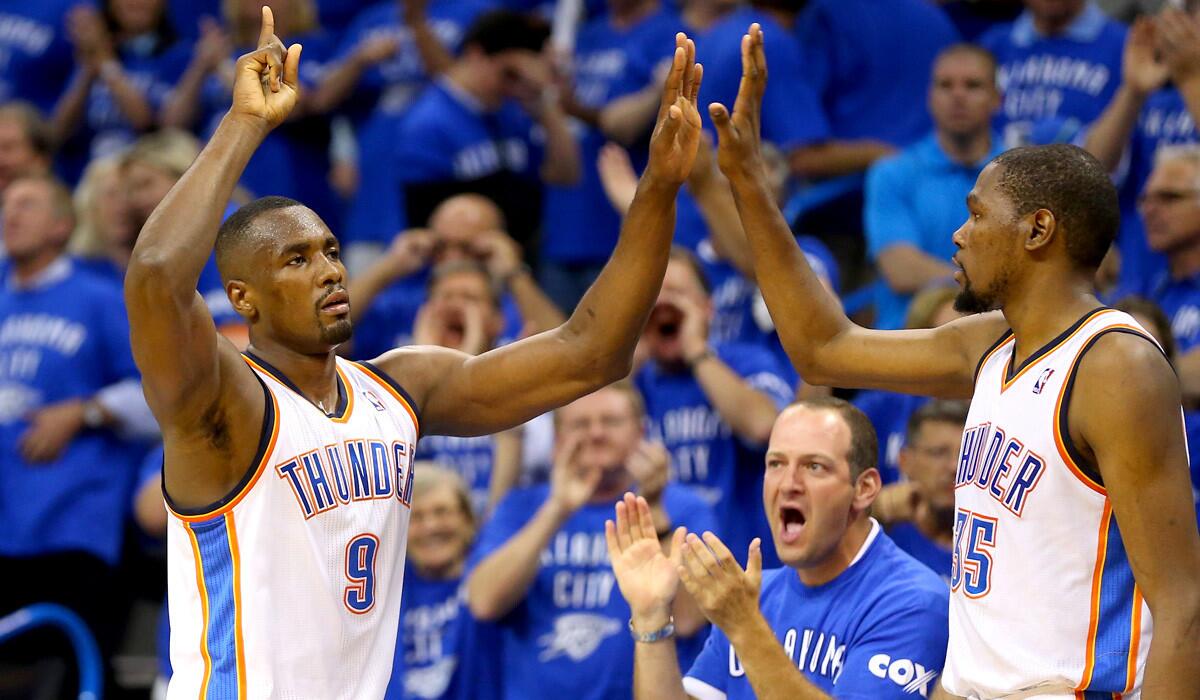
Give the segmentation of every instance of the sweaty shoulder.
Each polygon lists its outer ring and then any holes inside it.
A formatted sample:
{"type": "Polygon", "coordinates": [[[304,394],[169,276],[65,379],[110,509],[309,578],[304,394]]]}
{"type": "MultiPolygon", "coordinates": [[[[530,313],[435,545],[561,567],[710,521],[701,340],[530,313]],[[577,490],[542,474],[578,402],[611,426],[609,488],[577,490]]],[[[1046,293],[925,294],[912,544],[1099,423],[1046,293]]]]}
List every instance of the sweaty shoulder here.
{"type": "Polygon", "coordinates": [[[1180,388],[1178,378],[1170,363],[1157,344],[1143,334],[1124,330],[1111,330],[1095,337],[1079,362],[1070,410],[1073,425],[1093,412],[1087,408],[1106,412],[1117,411],[1134,419],[1149,416],[1148,411],[1163,409],[1177,410],[1180,403],[1180,388]]]}
{"type": "Polygon", "coordinates": [[[401,383],[407,395],[414,404],[413,408],[420,415],[425,415],[424,410],[430,394],[438,379],[442,377],[454,366],[462,364],[464,356],[456,351],[434,346],[407,346],[390,350],[368,362],[383,372],[394,382],[401,383]]]}

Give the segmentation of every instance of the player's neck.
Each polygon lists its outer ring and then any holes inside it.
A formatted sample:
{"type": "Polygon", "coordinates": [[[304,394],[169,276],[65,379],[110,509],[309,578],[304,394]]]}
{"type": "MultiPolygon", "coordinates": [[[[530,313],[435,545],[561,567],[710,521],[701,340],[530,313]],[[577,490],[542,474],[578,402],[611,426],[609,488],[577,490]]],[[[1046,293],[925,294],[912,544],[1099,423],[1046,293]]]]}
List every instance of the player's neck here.
{"type": "Polygon", "coordinates": [[[1019,364],[1078,320],[1085,314],[1101,305],[1094,293],[1092,279],[1083,273],[1058,272],[1024,280],[1022,284],[1013,284],[1014,290],[1003,304],[1003,313],[1016,339],[1014,365],[1019,364]]]}
{"type": "Polygon", "coordinates": [[[336,375],[336,355],[332,350],[323,355],[303,354],[287,348],[272,340],[252,335],[247,351],[263,359],[287,378],[311,402],[326,412],[334,411],[338,401],[338,393],[336,375]]]}
{"type": "Polygon", "coordinates": [[[847,570],[863,546],[872,529],[872,522],[866,513],[859,513],[848,527],[846,533],[831,553],[824,560],[817,564],[797,569],[798,575],[804,585],[810,587],[820,586],[831,582],[847,570]]]}

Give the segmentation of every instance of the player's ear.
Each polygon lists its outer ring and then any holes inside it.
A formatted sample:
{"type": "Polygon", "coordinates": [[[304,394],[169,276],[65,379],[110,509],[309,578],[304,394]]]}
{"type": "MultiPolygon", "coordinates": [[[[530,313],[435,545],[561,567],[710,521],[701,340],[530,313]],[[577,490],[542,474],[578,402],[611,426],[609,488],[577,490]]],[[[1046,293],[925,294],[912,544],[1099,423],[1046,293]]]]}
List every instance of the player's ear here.
{"type": "Polygon", "coordinates": [[[257,315],[257,310],[253,299],[253,295],[251,291],[243,281],[234,279],[229,281],[226,285],[226,289],[227,295],[234,309],[239,315],[248,320],[253,320],[257,315]]]}
{"type": "Polygon", "coordinates": [[[1023,232],[1025,237],[1023,244],[1027,251],[1033,251],[1046,248],[1059,232],[1059,228],[1054,214],[1045,208],[1034,211],[1029,217],[1028,230],[1023,232]]]}

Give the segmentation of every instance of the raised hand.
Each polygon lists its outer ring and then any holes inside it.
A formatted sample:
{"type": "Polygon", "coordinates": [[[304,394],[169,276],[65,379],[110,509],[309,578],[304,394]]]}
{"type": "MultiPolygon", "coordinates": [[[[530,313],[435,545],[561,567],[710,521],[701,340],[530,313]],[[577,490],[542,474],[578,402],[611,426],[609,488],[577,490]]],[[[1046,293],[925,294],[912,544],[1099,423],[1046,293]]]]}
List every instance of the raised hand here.
{"type": "Polygon", "coordinates": [[[716,103],[709,104],[709,112],[718,133],[718,165],[727,178],[731,180],[756,176],[766,177],[766,172],[761,151],[761,108],[767,80],[767,68],[763,42],[763,33],[759,24],[753,23],[743,37],[741,45],[742,67],[743,71],[732,116],[723,105],[716,103]]]}
{"type": "Polygon", "coordinates": [[[603,475],[602,470],[599,466],[581,464],[579,459],[586,437],[579,433],[569,433],[555,447],[555,455],[550,478],[551,488],[550,499],[565,512],[574,513],[591,499],[603,475]]]}
{"type": "Polygon", "coordinates": [[[1168,69],[1172,79],[1177,86],[1200,77],[1200,19],[1182,10],[1165,10],[1155,18],[1157,46],[1162,55],[1162,60],[1168,69]]]}
{"type": "Polygon", "coordinates": [[[1142,96],[1159,89],[1168,78],[1168,69],[1158,55],[1156,32],[1153,20],[1143,17],[1137,19],[1129,31],[1123,53],[1122,76],[1124,83],[1142,96]]]}
{"type": "Polygon", "coordinates": [[[623,501],[616,504],[616,522],[606,521],[605,532],[610,562],[622,594],[630,606],[635,630],[646,634],[665,626],[671,616],[671,607],[679,586],[680,553],[686,531],[681,527],[676,530],[672,538],[670,558],[664,554],[656,535],[649,505],[645,499],[626,492],[623,501]]]}
{"type": "Polygon", "coordinates": [[[712,532],[705,532],[702,540],[694,534],[689,534],[682,546],[682,563],[677,570],[684,585],[706,617],[728,635],[732,629],[759,614],[759,596],[762,574],[761,542],[757,537],[749,546],[747,568],[743,570],[725,545],[712,532]]]}
{"type": "Polygon", "coordinates": [[[237,62],[230,115],[257,122],[269,130],[283,122],[295,107],[299,93],[298,73],[301,45],[295,44],[286,48],[274,33],[274,17],[269,7],[264,6],[262,12],[262,26],[257,50],[240,57],[237,62]]]}
{"type": "Polygon", "coordinates": [[[701,122],[697,104],[697,99],[703,75],[703,67],[695,61],[695,45],[684,33],[676,35],[676,47],[670,71],[665,82],[660,109],[649,147],[649,161],[646,172],[659,180],[677,185],[682,184],[690,173],[695,157],[701,133],[701,122]]]}

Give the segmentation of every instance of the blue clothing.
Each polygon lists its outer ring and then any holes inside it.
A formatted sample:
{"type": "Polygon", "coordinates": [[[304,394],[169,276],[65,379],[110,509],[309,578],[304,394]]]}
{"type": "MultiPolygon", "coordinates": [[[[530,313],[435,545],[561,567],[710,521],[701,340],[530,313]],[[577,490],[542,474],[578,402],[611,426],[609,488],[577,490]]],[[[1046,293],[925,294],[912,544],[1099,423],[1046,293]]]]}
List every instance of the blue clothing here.
{"type": "Polygon", "coordinates": [[[1117,241],[1121,259],[1120,285],[1134,284],[1141,280],[1151,280],[1167,270],[1166,256],[1149,250],[1142,219],[1135,203],[1153,169],[1160,147],[1196,143],[1200,140],[1194,121],[1178,89],[1171,84],[1149,96],[1140,113],[1129,144],[1127,170],[1120,185],[1121,223],[1117,241]]]}
{"type": "Polygon", "coordinates": [[[879,139],[898,146],[912,144],[933,127],[925,105],[934,59],[942,49],[959,40],[958,33],[943,11],[926,0],[814,0],[805,7],[797,21],[796,35],[804,53],[805,76],[818,96],[834,139],[879,139]]]}
{"type": "Polygon", "coordinates": [[[858,393],[853,400],[854,405],[865,413],[876,430],[879,450],[878,466],[883,484],[894,483],[900,479],[898,456],[906,441],[907,427],[910,416],[931,399],[927,397],[878,390],[866,390],[858,393]]]}
{"type": "MultiPolygon", "coordinates": [[[[604,534],[604,522],[613,518],[615,502],[587,504],[570,517],[541,554],[540,567],[525,599],[501,620],[504,699],[519,700],[536,697],[584,700],[632,697],[634,643],[627,629],[631,611],[618,589],[610,566],[604,534]]],[[[497,507],[492,519],[484,525],[470,563],[477,563],[497,551],[526,525],[549,496],[548,484],[512,490],[497,507]]],[[[709,507],[687,487],[669,483],[663,493],[664,506],[673,523],[695,532],[718,531],[709,507]]]]}
{"type": "Polygon", "coordinates": [[[19,99],[31,102],[48,117],[67,84],[74,67],[73,49],[66,36],[65,19],[69,9],[79,3],[75,0],[47,0],[43,2],[30,2],[26,0],[0,0],[0,54],[4,59],[0,66],[0,103],[19,99]]]}
{"type": "MultiPolygon", "coordinates": [[[[583,26],[576,37],[574,61],[574,97],[585,107],[596,109],[651,82],[653,66],[661,59],[670,56],[674,48],[674,35],[679,26],[678,17],[660,9],[627,29],[617,29],[608,17],[600,17],[583,26]]],[[[541,248],[542,259],[562,263],[604,262],[615,247],[619,232],[620,218],[604,191],[596,164],[600,151],[608,139],[597,128],[572,119],[571,128],[579,145],[581,158],[581,180],[574,186],[546,185],[541,248]]]]}
{"type": "Polygon", "coordinates": [[[1030,143],[1037,123],[1047,121],[1070,121],[1079,125],[1089,124],[1099,116],[1110,101],[1119,85],[1126,28],[1089,3],[1077,18],[1061,34],[1050,37],[1040,35],[1035,28],[1031,13],[1027,10],[1013,23],[997,26],[982,36],[979,42],[996,56],[998,63],[998,81],[1003,98],[1003,107],[994,124],[1003,131],[1005,145],[1011,147],[1030,143]]]}
{"type": "MultiPolygon", "coordinates": [[[[831,582],[813,588],[802,584],[795,569],[786,567],[764,572],[759,606],[781,645],[810,682],[833,697],[878,700],[928,697],[944,664],[948,633],[948,586],[928,569],[899,549],[875,524],[874,541],[868,540],[858,560],[831,582]]],[[[697,681],[724,694],[731,700],[749,700],[756,697],[726,635],[714,627],[701,655],[686,675],[685,688],[697,681]]]]}
{"type": "MultiPolygon", "coordinates": [[[[336,57],[337,62],[345,61],[364,40],[390,35],[398,44],[398,50],[392,57],[365,71],[348,100],[340,108],[350,119],[355,129],[359,154],[359,187],[349,205],[341,236],[344,242],[385,242],[402,229],[405,220],[402,201],[396,199],[399,186],[398,173],[404,173],[405,164],[393,162],[394,144],[401,117],[430,80],[410,32],[403,23],[399,3],[385,0],[362,11],[345,30],[336,57]]],[[[469,25],[490,6],[478,0],[440,0],[427,5],[427,20],[433,32],[447,49],[455,53],[469,25]]]]}
{"type": "Polygon", "coordinates": [[[499,697],[498,677],[499,669],[495,652],[499,641],[498,630],[492,625],[476,622],[467,611],[462,578],[436,580],[425,578],[414,567],[408,566],[404,576],[400,625],[390,684],[384,696],[385,700],[481,700],[499,697]]]}
{"type": "MultiPolygon", "coordinates": [[[[1004,150],[998,136],[993,136],[991,150],[979,163],[968,166],[951,160],[940,146],[933,133],[899,153],[876,162],[868,169],[865,192],[864,223],[870,257],[875,260],[892,245],[907,244],[948,264],[956,250],[951,235],[965,222],[967,215],[965,201],[979,174],[989,161],[1004,150]]],[[[885,283],[876,285],[876,327],[883,329],[902,329],[912,294],[898,294],[885,283]]]]}
{"type": "Polygon", "coordinates": [[[1200,345],[1200,274],[1175,280],[1165,271],[1147,280],[1141,280],[1137,283],[1118,288],[1111,296],[1115,302],[1132,295],[1142,296],[1156,303],[1163,311],[1170,321],[1172,335],[1175,341],[1177,353],[1181,355],[1190,351],[1200,345]]]}
{"type": "Polygon", "coordinates": [[[109,430],[81,430],[52,463],[26,463],[19,450],[20,438],[30,428],[29,413],[68,399],[88,399],[108,385],[139,376],[133,362],[121,287],[77,269],[68,258],[59,258],[31,288],[15,289],[8,265],[0,265],[0,555],[27,556],[75,550],[88,552],[112,565],[117,562],[140,450],[138,446],[120,440],[109,430]]]}
{"type": "Polygon", "coordinates": [[[927,537],[912,523],[903,522],[894,524],[887,529],[887,533],[897,546],[915,559],[928,567],[948,584],[950,576],[953,553],[951,547],[945,547],[927,537]]]}
{"type": "Polygon", "coordinates": [[[1186,411],[1185,416],[1185,426],[1189,451],[1192,488],[1198,523],[1200,523],[1200,411],[1186,411]]]}
{"type": "MultiPolygon", "coordinates": [[[[750,540],[758,536],[769,542],[770,531],[762,505],[762,484],[765,444],[749,444],[734,434],[730,425],[722,419],[705,394],[694,374],[685,368],[677,371],[669,370],[652,361],[646,363],[635,376],[635,383],[645,400],[649,431],[670,450],[672,480],[691,486],[713,507],[719,526],[715,531],[739,558],[743,558],[750,540]]],[[[751,387],[769,396],[781,411],[791,400],[793,392],[772,354],[764,348],[747,344],[728,343],[715,346],[715,354],[751,387]]]]}

